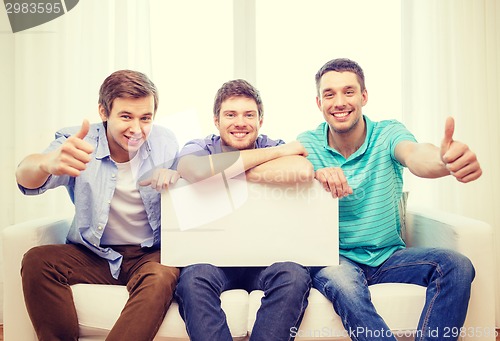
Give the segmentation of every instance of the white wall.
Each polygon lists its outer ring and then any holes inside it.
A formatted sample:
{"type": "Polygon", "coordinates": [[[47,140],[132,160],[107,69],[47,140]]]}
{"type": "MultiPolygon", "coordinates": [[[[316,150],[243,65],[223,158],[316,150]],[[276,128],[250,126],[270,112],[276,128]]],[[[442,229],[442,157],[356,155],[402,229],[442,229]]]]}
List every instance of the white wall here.
{"type": "Polygon", "coordinates": [[[217,90],[225,81],[243,76],[254,83],[261,93],[265,110],[264,124],[261,132],[288,141],[293,140],[302,131],[315,128],[323,119],[316,106],[314,76],[318,69],[331,58],[348,57],[359,62],[366,74],[369,101],[364,111],[373,119],[401,118],[401,8],[399,0],[357,0],[353,1],[331,0],[300,1],[276,0],[236,0],[233,7],[233,0],[210,2],[190,0],[180,3],[153,0],[152,24],[153,78],[161,91],[160,120],[175,127],[178,138],[182,141],[216,132],[212,119],[213,98],[217,90]],[[255,23],[243,16],[255,10],[255,23]],[[255,34],[245,31],[255,26],[255,34]],[[248,45],[241,43],[240,39],[249,39],[248,45]],[[392,95],[388,101],[387,90],[392,95]]]}
{"type": "Polygon", "coordinates": [[[261,91],[266,112],[263,131],[271,136],[281,137],[287,141],[295,139],[300,132],[314,128],[324,120],[315,103],[316,91],[314,77],[321,66],[331,59],[343,57],[357,61],[364,70],[369,99],[362,111],[373,120],[401,118],[401,8],[399,0],[356,0],[352,1],[326,0],[304,1],[275,0],[271,1],[258,0],[256,5],[257,49],[257,86],[261,91]]]}

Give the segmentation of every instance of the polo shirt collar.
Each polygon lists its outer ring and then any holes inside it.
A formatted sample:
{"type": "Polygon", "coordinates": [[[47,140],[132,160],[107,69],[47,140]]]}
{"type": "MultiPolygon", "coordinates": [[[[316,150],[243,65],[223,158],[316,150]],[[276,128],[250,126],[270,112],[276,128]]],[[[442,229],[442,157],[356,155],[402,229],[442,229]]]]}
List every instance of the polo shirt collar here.
{"type": "MultiPolygon", "coordinates": [[[[364,143],[351,155],[349,156],[348,160],[355,158],[365,153],[368,147],[371,136],[373,132],[374,127],[374,123],[367,116],[363,115],[362,118],[364,119],[366,127],[366,135],[364,143]]],[[[325,149],[330,151],[344,158],[340,153],[333,148],[329,146],[328,141],[329,125],[324,121],[323,132],[323,145],[325,149]]]]}

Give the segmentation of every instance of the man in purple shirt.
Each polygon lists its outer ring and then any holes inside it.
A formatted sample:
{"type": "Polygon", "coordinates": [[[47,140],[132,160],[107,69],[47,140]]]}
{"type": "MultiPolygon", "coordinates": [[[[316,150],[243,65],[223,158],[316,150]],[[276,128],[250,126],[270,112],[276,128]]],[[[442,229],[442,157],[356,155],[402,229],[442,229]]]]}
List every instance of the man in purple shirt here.
{"type": "MultiPolygon", "coordinates": [[[[263,105],[258,91],[246,81],[240,79],[226,82],[217,92],[214,105],[214,122],[221,136],[211,135],[205,138],[188,142],[180,152],[177,170],[181,176],[191,182],[199,181],[221,172],[229,178],[245,174],[247,181],[264,182],[285,182],[289,183],[312,181],[313,177],[312,165],[305,157],[307,153],[303,146],[297,141],[286,144],[280,140],[272,140],[264,135],[259,135],[259,130],[263,122],[263,105]]],[[[237,288],[249,291],[257,289],[263,290],[265,294],[250,336],[251,341],[280,341],[293,339],[290,330],[299,326],[307,304],[307,299],[311,283],[309,272],[304,266],[290,262],[279,262],[266,267],[218,267],[208,264],[195,264],[182,269],[175,295],[181,315],[185,322],[187,331],[192,341],[216,340],[221,341],[233,341],[221,305],[220,296],[223,291],[237,288]]]]}
{"type": "Polygon", "coordinates": [[[81,127],[63,129],[56,133],[56,138],[43,153],[29,155],[18,166],[16,177],[19,187],[24,194],[35,195],[60,186],[66,187],[75,206],[75,215],[65,244],[38,246],[28,251],[23,258],[21,273],[26,306],[38,338],[42,341],[64,341],[79,340],[79,326],[70,286],[79,283],[126,285],[130,296],[120,316],[105,340],[153,340],[163,320],[171,301],[179,273],[179,269],[160,265],[160,190],[177,181],[178,173],[170,169],[177,155],[178,145],[174,135],[168,130],[152,124],[158,105],[157,87],[143,74],[135,71],[121,70],[110,75],[102,84],[99,95],[99,113],[103,122],[91,125],[85,119],[81,127]]]}

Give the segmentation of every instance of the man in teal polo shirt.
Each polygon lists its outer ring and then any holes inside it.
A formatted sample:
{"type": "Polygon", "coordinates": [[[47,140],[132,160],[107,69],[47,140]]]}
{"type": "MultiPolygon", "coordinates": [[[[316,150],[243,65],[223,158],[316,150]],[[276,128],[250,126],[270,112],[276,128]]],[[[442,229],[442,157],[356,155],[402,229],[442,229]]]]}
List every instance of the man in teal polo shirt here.
{"type": "Polygon", "coordinates": [[[440,148],[430,144],[417,143],[415,138],[400,122],[393,120],[374,122],[362,114],[362,108],[367,102],[368,96],[361,67],[349,59],[336,59],[326,63],[316,74],[317,104],[326,120],[314,130],[301,133],[298,138],[309,153],[308,158],[314,166],[316,178],[332,196],[339,198],[339,227],[340,266],[312,269],[313,286],[333,302],[334,309],[339,314],[350,337],[354,340],[371,340],[373,335],[380,335],[379,340],[396,340],[390,329],[375,309],[371,301],[368,285],[380,283],[409,283],[426,286],[426,301],[417,330],[418,340],[443,340],[443,332],[463,325],[466,315],[474,269],[469,259],[453,251],[441,249],[407,248],[400,236],[400,224],[398,204],[402,194],[404,166],[419,177],[436,178],[451,175],[461,182],[470,182],[480,177],[482,171],[474,153],[463,143],[453,140],[454,121],[450,117],[446,123],[445,136],[440,148]]]}

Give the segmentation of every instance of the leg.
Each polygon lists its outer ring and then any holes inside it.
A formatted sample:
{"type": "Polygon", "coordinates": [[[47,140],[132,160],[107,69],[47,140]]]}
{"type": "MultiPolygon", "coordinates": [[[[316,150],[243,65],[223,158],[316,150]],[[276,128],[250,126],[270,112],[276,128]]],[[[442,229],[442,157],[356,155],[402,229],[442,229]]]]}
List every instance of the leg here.
{"type": "Polygon", "coordinates": [[[261,306],[257,312],[256,321],[250,337],[250,341],[276,341],[291,340],[293,328],[299,326],[306,308],[311,282],[309,271],[301,265],[290,262],[283,262],[281,263],[275,263],[268,267],[262,270],[258,276],[255,287],[250,289],[260,289],[264,291],[264,296],[262,299],[261,306]]]}
{"type": "Polygon", "coordinates": [[[63,244],[61,245],[48,245],[36,247],[28,251],[23,257],[21,272],[23,289],[27,310],[40,341],[49,341],[62,340],[67,341],[78,340],[78,322],[70,285],[78,283],[94,283],[119,284],[112,278],[107,261],[99,257],[81,246],[63,244]]]}
{"type": "Polygon", "coordinates": [[[339,266],[311,269],[312,274],[313,286],[332,302],[335,311],[340,316],[345,329],[352,340],[361,341],[372,341],[374,336],[369,333],[377,332],[377,340],[387,340],[396,341],[395,337],[389,332],[389,328],[378,313],[373,305],[364,272],[357,264],[341,256],[339,266]]]}
{"type": "Polygon", "coordinates": [[[123,255],[122,272],[119,279],[124,278],[129,294],[129,298],[118,319],[105,340],[109,341],[142,340],[153,340],[161,325],[172,300],[179,273],[178,269],[160,264],[160,251],[157,249],[141,248],[137,246],[115,246],[114,249],[123,255]]]}
{"type": "Polygon", "coordinates": [[[417,284],[427,287],[425,305],[419,322],[416,340],[457,340],[459,335],[453,335],[452,331],[462,327],[466,316],[470,294],[471,284],[475,275],[473,266],[469,259],[454,251],[442,249],[408,248],[396,252],[368,279],[370,283],[396,282],[417,284]]]}
{"type": "Polygon", "coordinates": [[[232,341],[232,337],[227,323],[225,314],[221,307],[220,295],[224,291],[230,289],[234,286],[233,280],[237,279],[241,269],[235,268],[220,268],[207,264],[195,264],[182,269],[181,272],[178,285],[175,293],[175,297],[179,305],[179,310],[182,317],[186,324],[186,328],[191,340],[196,341],[216,340],[219,341],[232,341]]]}

